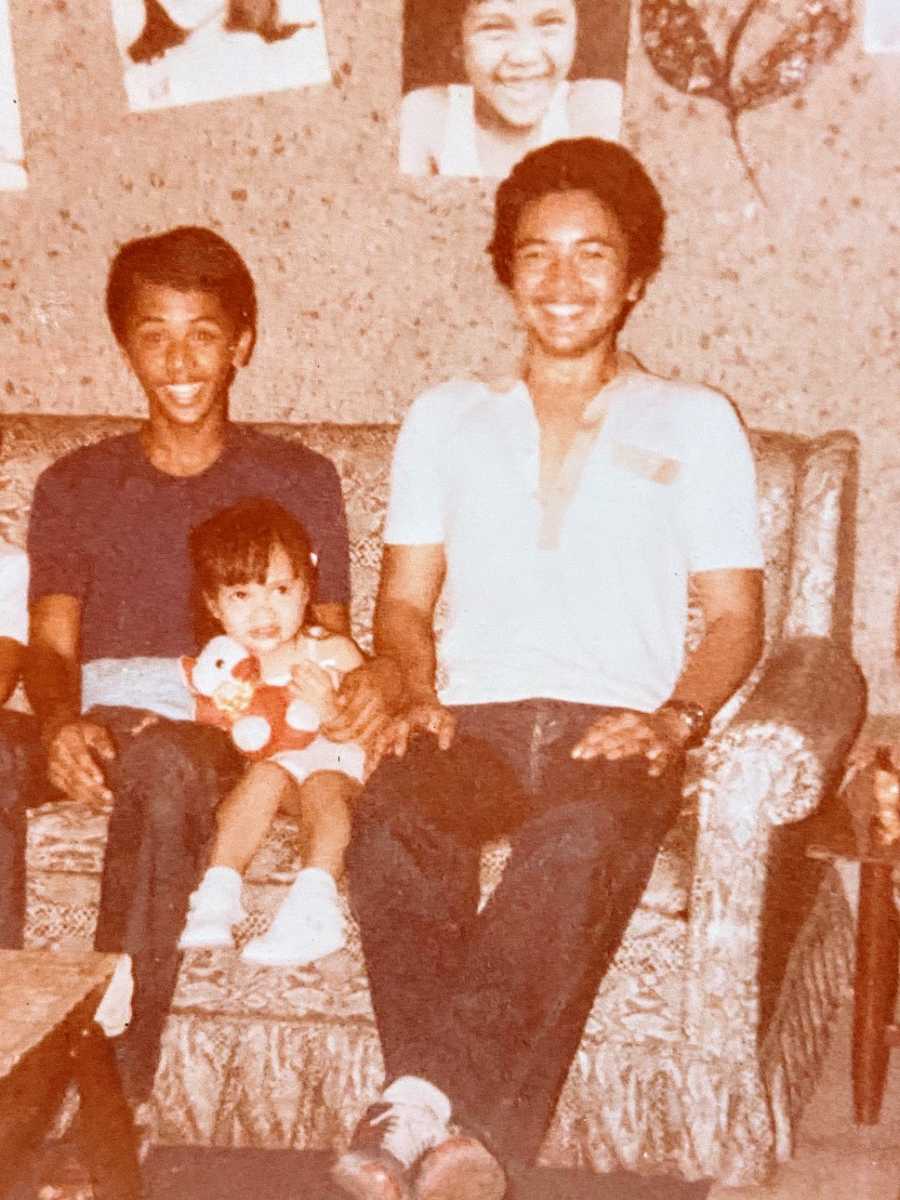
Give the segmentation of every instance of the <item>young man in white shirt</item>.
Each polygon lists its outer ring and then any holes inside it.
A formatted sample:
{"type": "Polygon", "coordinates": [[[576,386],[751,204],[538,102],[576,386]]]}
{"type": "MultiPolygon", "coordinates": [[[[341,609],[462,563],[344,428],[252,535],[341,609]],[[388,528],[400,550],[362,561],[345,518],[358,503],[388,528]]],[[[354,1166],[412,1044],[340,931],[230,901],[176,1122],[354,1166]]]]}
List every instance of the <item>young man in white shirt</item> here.
{"type": "Polygon", "coordinates": [[[427,392],[412,405],[396,445],[375,636],[377,651],[404,675],[409,709],[395,751],[372,776],[355,816],[348,868],[389,1083],[334,1168],[344,1193],[365,1200],[494,1200],[507,1194],[506,1166],[535,1161],[597,990],[650,874],[660,844],[680,809],[684,751],[702,739],[711,717],[746,677],[761,650],[762,563],[751,452],[738,418],[723,395],[652,376],[616,348],[618,333],[660,262],[665,213],[655,187],[629,151],[610,142],[581,139],[557,142],[527,156],[498,189],[492,253],[496,274],[510,294],[527,337],[522,377],[510,387],[459,380],[427,392]],[[502,882],[482,913],[477,912],[479,848],[504,833],[513,845],[502,882]],[[686,662],[684,652],[689,581],[704,612],[704,636],[686,662]],[[442,590],[448,611],[439,649],[434,634],[434,610],[442,590]]]}
{"type": "Polygon", "coordinates": [[[43,774],[43,756],[39,745],[37,722],[30,715],[1,708],[11,697],[22,672],[28,626],[27,594],[28,588],[28,561],[25,552],[0,539],[0,866],[0,949],[14,949],[22,946],[25,904],[25,812],[30,802],[34,802],[43,774]]]}

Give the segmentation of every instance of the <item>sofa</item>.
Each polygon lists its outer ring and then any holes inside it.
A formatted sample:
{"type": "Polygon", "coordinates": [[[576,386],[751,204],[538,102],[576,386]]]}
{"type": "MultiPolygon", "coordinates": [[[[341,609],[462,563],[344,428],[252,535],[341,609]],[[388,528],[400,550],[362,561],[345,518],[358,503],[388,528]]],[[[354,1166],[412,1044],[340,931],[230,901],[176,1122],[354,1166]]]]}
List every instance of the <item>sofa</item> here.
{"type": "MultiPolygon", "coordinates": [[[[543,1164],[715,1178],[732,1185],[760,1182],[791,1153],[793,1131],[816,1080],[833,1017],[847,990],[852,951],[850,914],[838,879],[829,864],[809,862],[802,853],[802,820],[834,793],[846,752],[863,717],[864,687],[850,650],[857,445],[852,433],[832,432],[812,440],[754,429],[750,434],[756,462],[765,554],[766,635],[764,655],[745,684],[716,719],[709,737],[690,757],[681,818],[664,844],[648,887],[598,994],[541,1154],[543,1164]]],[[[142,1115],[151,1140],[159,1144],[320,1149],[343,1142],[382,1082],[382,1062],[356,933],[347,948],[318,967],[278,971],[244,964],[233,951],[195,951],[184,956],[151,1101],[142,1115]]],[[[58,801],[29,813],[26,945],[48,949],[91,945],[107,817],[58,801]]],[[[395,426],[311,424],[260,426],[276,436],[301,440],[333,459],[343,480],[352,544],[353,624],[366,646],[380,557],[380,535],[395,426]]],[[[68,449],[136,427],[129,418],[8,414],[0,418],[0,525],[7,538],[24,545],[31,491],[39,471],[68,449]]],[[[249,917],[238,930],[239,944],[264,928],[299,865],[288,826],[279,824],[248,870],[249,917]]],[[[484,898],[501,874],[507,848],[501,842],[486,848],[481,869],[484,898]]],[[[699,611],[692,605],[688,646],[702,633],[699,611]]]]}

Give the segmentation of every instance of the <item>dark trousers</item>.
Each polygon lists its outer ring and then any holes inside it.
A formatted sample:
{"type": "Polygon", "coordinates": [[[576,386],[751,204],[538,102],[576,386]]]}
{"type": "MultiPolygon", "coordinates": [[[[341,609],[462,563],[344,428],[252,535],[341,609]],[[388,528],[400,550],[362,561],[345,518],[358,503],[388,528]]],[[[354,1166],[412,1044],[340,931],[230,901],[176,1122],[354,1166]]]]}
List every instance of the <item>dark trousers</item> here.
{"type": "Polygon", "coordinates": [[[538,1153],[601,980],[647,883],[660,843],[680,810],[683,763],[678,763],[657,780],[648,776],[643,760],[581,762],[569,756],[576,739],[603,709],[554,700],[460,707],[457,736],[450,750],[441,753],[431,738],[418,737],[403,760],[386,760],[372,776],[356,811],[348,862],[349,887],[360,930],[388,1079],[409,1073],[427,1078],[448,1094],[460,1119],[476,1128],[508,1162],[532,1162],[538,1153]],[[484,841],[509,834],[512,852],[499,888],[479,915],[479,849],[484,841]]]}
{"type": "Polygon", "coordinates": [[[45,764],[36,718],[26,714],[4,710],[0,714],[0,949],[16,949],[22,946],[25,911],[25,845],[27,808],[42,801],[41,787],[45,779],[45,764]]]}
{"type": "Polygon", "coordinates": [[[105,768],[114,799],[103,870],[100,906],[95,942],[97,950],[127,952],[132,956],[135,982],[132,1023],[116,1044],[123,1084],[130,1101],[139,1103],[150,1094],[158,1061],[161,1036],[174,991],[180,959],[176,944],[185,920],[189,896],[203,870],[218,800],[238,779],[243,765],[224,732],[192,723],[161,720],[136,735],[132,732],[143,714],[138,709],[98,708],[90,714],[110,730],[117,745],[117,758],[105,768]]]}

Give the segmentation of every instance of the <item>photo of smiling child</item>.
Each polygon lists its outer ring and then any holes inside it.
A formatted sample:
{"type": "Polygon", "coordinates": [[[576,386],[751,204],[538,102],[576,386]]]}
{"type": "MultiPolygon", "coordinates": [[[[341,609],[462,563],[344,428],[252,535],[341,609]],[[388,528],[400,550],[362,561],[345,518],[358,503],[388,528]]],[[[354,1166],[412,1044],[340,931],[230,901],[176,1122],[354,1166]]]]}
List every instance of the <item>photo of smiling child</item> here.
{"type": "Polygon", "coordinates": [[[112,10],[123,67],[124,83],[132,112],[215,100],[330,82],[331,78],[320,0],[112,0],[112,10]]]}
{"type": "Polygon", "coordinates": [[[400,169],[404,174],[502,178],[525,153],[555,140],[580,136],[596,136],[617,141],[620,133],[629,8],[627,0],[441,0],[406,0],[404,18],[404,95],[400,112],[400,169]]]}
{"type": "Polygon", "coordinates": [[[8,0],[0,0],[0,190],[20,190],[27,187],[28,181],[23,159],[23,148],[13,56],[8,0]]]}

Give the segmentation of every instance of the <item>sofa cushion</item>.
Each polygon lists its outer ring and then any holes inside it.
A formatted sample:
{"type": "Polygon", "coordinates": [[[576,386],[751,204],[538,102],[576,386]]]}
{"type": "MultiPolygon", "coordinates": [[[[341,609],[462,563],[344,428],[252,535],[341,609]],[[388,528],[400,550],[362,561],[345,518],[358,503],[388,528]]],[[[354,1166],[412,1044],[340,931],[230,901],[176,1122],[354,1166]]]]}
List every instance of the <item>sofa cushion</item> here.
{"type": "MultiPolygon", "coordinates": [[[[108,816],[71,801],[48,803],[29,813],[27,853],[29,884],[35,900],[40,897],[46,902],[74,902],[80,907],[98,898],[108,820],[108,816]]],[[[687,811],[663,844],[641,906],[673,917],[687,910],[695,832],[693,815],[687,811]]],[[[288,820],[279,818],[247,870],[247,883],[264,889],[290,885],[300,867],[295,826],[288,820]]],[[[496,886],[509,853],[509,843],[499,840],[484,849],[481,874],[483,903],[496,886]]]]}

